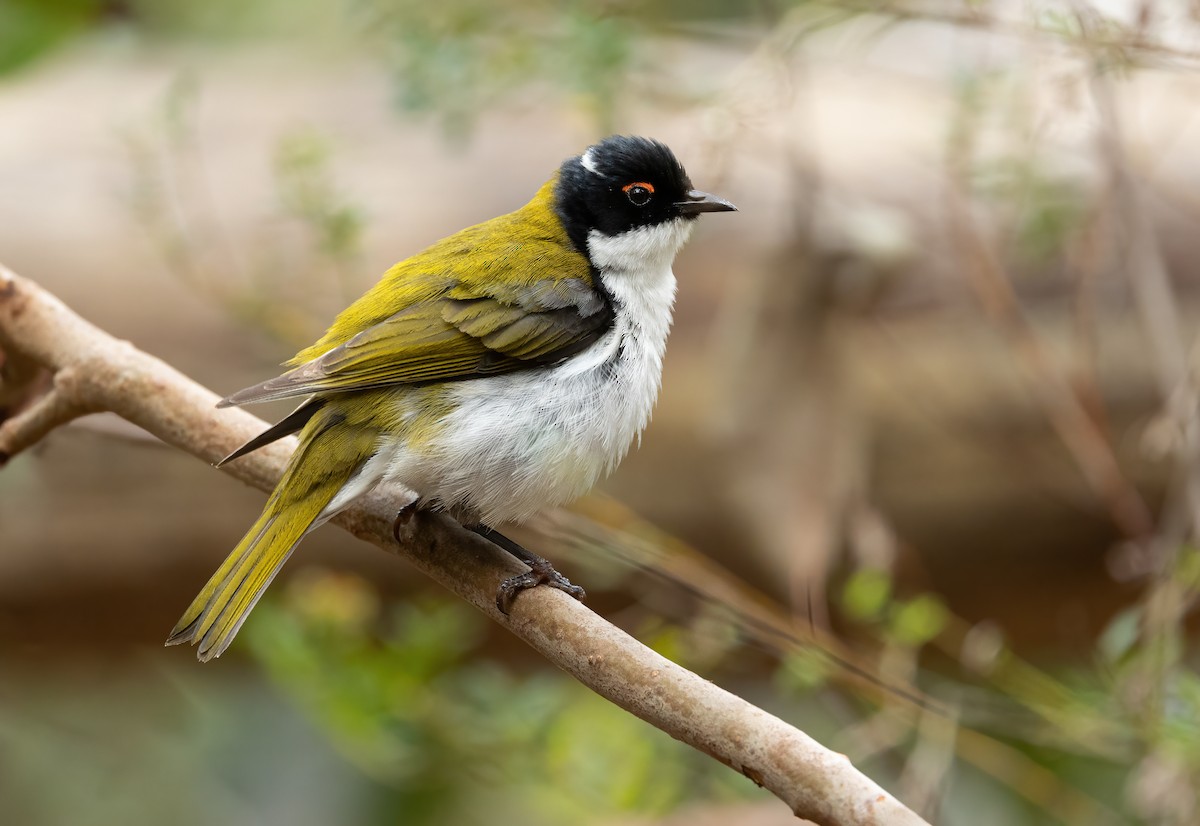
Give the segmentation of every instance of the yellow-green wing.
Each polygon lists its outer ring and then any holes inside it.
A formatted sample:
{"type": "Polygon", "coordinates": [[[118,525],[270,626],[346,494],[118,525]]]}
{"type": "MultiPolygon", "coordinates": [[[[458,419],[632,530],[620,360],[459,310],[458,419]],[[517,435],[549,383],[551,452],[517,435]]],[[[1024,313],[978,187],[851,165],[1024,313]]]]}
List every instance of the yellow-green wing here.
{"type": "Polygon", "coordinates": [[[342,392],[405,384],[452,381],[498,374],[563,360],[589,346],[611,326],[612,311],[594,285],[588,260],[572,248],[551,209],[552,181],[523,209],[460,232],[392,268],[376,286],[341,314],[322,339],[291,361],[298,366],[284,374],[230,396],[223,404],[241,404],[327,392],[342,392]]]}

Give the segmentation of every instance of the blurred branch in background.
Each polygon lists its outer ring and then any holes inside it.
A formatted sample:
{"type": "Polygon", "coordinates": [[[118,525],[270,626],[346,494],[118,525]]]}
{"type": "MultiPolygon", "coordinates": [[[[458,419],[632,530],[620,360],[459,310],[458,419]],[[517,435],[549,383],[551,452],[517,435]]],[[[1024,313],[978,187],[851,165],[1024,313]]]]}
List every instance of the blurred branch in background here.
{"type": "MultiPolygon", "coordinates": [[[[989,245],[973,222],[969,192],[970,146],[960,147],[952,143],[950,159],[950,201],[947,208],[951,228],[963,249],[964,270],[991,321],[1007,336],[1032,378],[1035,390],[1045,409],[1047,417],[1077,463],[1084,477],[1099,499],[1110,508],[1114,521],[1131,542],[1146,542],[1153,530],[1153,517],[1139,493],[1125,477],[1107,434],[1088,412],[1079,390],[1066,379],[1052,362],[1037,332],[1025,316],[998,253],[989,245]]],[[[968,125],[959,134],[973,137],[975,130],[968,125]]]]}

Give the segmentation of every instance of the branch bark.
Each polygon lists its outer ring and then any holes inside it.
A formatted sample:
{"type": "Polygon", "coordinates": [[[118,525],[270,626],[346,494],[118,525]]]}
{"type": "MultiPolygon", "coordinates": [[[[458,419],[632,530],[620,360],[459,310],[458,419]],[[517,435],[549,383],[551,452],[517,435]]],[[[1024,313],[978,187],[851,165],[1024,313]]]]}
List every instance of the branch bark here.
{"type": "MultiPolygon", "coordinates": [[[[508,617],[498,613],[493,599],[499,581],[523,569],[516,560],[443,516],[425,516],[411,521],[401,544],[393,539],[391,527],[396,508],[384,494],[368,496],[334,520],[353,534],[403,558],[501,624],[595,692],[665,732],[728,765],[777,795],[797,816],[828,826],[906,825],[926,822],[853,767],[846,756],[830,751],[799,730],[653,652],[570,597],[554,589],[536,588],[522,595],[508,617]]],[[[108,335],[77,315],[51,294],[0,265],[0,350],[45,367],[55,378],[46,393],[0,424],[0,465],[68,420],[89,412],[112,411],[167,443],[212,464],[266,426],[244,410],[215,408],[218,397],[156,358],[108,335]]],[[[221,469],[264,492],[273,488],[295,443],[286,441],[269,446],[221,469]]]]}

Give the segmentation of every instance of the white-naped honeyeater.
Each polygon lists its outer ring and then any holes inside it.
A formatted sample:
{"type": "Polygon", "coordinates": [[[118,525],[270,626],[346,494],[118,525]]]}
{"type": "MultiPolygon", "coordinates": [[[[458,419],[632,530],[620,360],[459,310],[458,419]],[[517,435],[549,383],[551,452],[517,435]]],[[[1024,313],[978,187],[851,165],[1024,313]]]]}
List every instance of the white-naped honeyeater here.
{"type": "Polygon", "coordinates": [[[505,613],[520,590],[545,583],[581,597],[583,593],[541,559],[492,529],[498,523],[523,521],[545,508],[575,499],[616,466],[648,421],[657,395],[676,286],[671,264],[701,213],[736,210],[727,200],[694,189],[682,166],[666,145],[643,137],[614,136],[565,161],[529,203],[514,212],[463,230],[394,265],[375,286],[338,316],[321,339],[288,361],[289,371],[223,399],[221,407],[307,396],[295,411],[221,461],[226,463],[293,432],[300,442],[262,514],[184,613],[166,643],[197,643],[199,660],[208,661],[225,651],[260,596],[305,534],[381,483],[397,483],[418,496],[405,507],[441,509],[529,564],[532,571],[503,582],[496,601],[505,613]]]}

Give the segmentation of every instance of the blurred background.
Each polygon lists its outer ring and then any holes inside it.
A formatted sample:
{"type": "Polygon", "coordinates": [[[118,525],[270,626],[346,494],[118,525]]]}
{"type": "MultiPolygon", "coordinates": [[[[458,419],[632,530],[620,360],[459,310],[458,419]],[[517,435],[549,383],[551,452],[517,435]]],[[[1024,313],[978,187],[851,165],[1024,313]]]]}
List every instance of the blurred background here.
{"type": "MultiPolygon", "coordinates": [[[[563,160],[609,132],[654,135],[675,149],[697,186],[732,199],[742,211],[703,222],[675,266],[681,287],[660,402],[642,444],[595,496],[522,529],[518,537],[588,588],[593,608],[662,652],[841,750],[933,823],[1193,823],[1200,821],[1200,686],[1188,630],[1200,575],[1197,310],[1200,203],[1200,6],[1193,2],[788,2],[385,0],[0,0],[0,259],[96,323],[224,394],[267,377],[391,264],[450,232],[520,206],[563,160]]],[[[257,514],[264,496],[104,415],[62,429],[0,471],[0,811],[10,824],[693,824],[794,822],[784,806],[740,776],[597,699],[400,562],[327,527],[306,540],[227,656],[207,666],[160,644],[188,602],[257,514]]]]}

